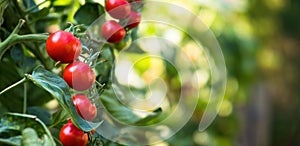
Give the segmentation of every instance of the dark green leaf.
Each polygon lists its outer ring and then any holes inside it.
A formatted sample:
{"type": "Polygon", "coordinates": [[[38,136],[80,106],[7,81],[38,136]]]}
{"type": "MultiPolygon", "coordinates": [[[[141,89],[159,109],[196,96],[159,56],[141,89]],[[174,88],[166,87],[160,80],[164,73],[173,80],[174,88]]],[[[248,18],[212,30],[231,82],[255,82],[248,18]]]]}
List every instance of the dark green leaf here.
{"type": "MultiPolygon", "coordinates": [[[[36,4],[34,0],[23,0],[23,3],[26,9],[29,9],[36,6],[36,4]]],[[[37,7],[32,11],[34,12],[38,11],[38,7],[37,7]]]]}
{"type": "Polygon", "coordinates": [[[74,19],[80,24],[90,25],[91,24],[98,18],[102,15],[105,14],[104,7],[98,3],[93,3],[87,2],[89,3],[86,3],[78,9],[74,16],[74,19]]]}
{"type": "Polygon", "coordinates": [[[108,47],[104,47],[106,48],[103,48],[101,54],[99,55],[100,57],[99,61],[105,61],[101,63],[96,65],[95,68],[97,75],[97,81],[102,84],[108,84],[109,80],[110,80],[110,76],[113,62],[112,57],[113,59],[113,55],[112,53],[108,47]]]}
{"type": "Polygon", "coordinates": [[[62,110],[60,110],[56,112],[52,115],[51,120],[50,127],[55,127],[59,125],[61,125],[67,122],[68,117],[69,119],[69,114],[64,110],[60,109],[62,110]]]}
{"type": "Polygon", "coordinates": [[[33,75],[27,75],[27,79],[28,77],[33,83],[47,91],[55,97],[63,109],[65,110],[69,113],[72,118],[74,124],[82,130],[87,132],[97,128],[103,122],[99,122],[95,123],[87,121],[81,118],[81,117],[77,112],[74,104],[71,98],[71,94],[69,91],[70,89],[66,82],[60,77],[48,71],[41,67],[37,67],[39,68],[36,68],[32,74],[33,75]]]}
{"type": "Polygon", "coordinates": [[[23,61],[24,56],[24,52],[20,44],[19,44],[15,45],[15,46],[11,48],[10,52],[11,56],[14,61],[19,62],[23,61]]]}
{"type": "Polygon", "coordinates": [[[1,0],[0,3],[0,27],[2,25],[3,21],[3,16],[2,18],[3,14],[3,13],[8,4],[8,0],[1,0]]]}
{"type": "Polygon", "coordinates": [[[51,116],[49,112],[43,108],[39,107],[29,107],[27,110],[28,114],[37,116],[41,121],[47,125],[51,124],[50,123],[50,118],[51,116]]]}
{"type": "MultiPolygon", "coordinates": [[[[7,59],[3,59],[1,63],[0,64],[0,90],[2,90],[23,78],[19,73],[20,72],[19,68],[14,61],[7,59]]],[[[10,112],[22,112],[23,100],[23,87],[24,86],[20,85],[15,87],[7,92],[1,95],[0,96],[1,108],[5,108],[10,112]]],[[[49,93],[44,90],[41,90],[32,83],[28,82],[27,84],[28,90],[27,90],[30,95],[29,97],[28,95],[28,106],[40,106],[44,104],[50,100],[53,99],[49,93]]]]}
{"type": "MultiPolygon", "coordinates": [[[[139,116],[133,112],[138,112],[123,105],[118,99],[115,92],[114,93],[113,89],[109,89],[104,91],[100,98],[107,111],[117,120],[122,123],[137,125],[144,125],[148,123],[149,121],[154,119],[158,117],[162,112],[161,108],[159,108],[152,112],[148,112],[146,117],[143,117],[139,116]]],[[[123,96],[124,95],[118,94],[119,97],[123,96]]]]}
{"type": "Polygon", "coordinates": [[[51,9],[46,7],[36,12],[32,13],[30,13],[29,17],[30,15],[30,19],[31,18],[34,20],[38,20],[42,18],[43,18],[49,14],[49,10],[51,9]]]}
{"type": "Polygon", "coordinates": [[[41,121],[35,116],[23,114],[13,113],[9,113],[4,115],[1,119],[0,124],[0,145],[2,141],[4,143],[10,142],[13,144],[19,145],[21,132],[26,128],[32,128],[36,131],[39,138],[43,141],[44,139],[44,135],[46,135],[48,140],[50,140],[51,144],[55,146],[55,143],[50,132],[43,122],[41,121]]]}
{"type": "Polygon", "coordinates": [[[152,121],[153,120],[157,119],[160,115],[162,113],[162,109],[160,108],[157,109],[151,113],[146,117],[140,120],[135,122],[135,125],[146,125],[152,121]]]}

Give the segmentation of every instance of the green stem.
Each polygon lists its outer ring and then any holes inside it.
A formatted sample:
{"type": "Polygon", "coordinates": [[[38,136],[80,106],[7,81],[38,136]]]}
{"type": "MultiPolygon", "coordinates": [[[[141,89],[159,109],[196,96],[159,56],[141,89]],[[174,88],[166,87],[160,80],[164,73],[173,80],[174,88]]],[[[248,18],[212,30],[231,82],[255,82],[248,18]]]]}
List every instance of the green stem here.
{"type": "Polygon", "coordinates": [[[1,95],[7,91],[25,82],[27,79],[25,76],[24,78],[17,82],[6,88],[0,92],[0,96],[1,95]]]}
{"type": "Polygon", "coordinates": [[[20,18],[19,22],[13,31],[8,37],[8,38],[4,40],[4,41],[0,43],[0,60],[6,51],[12,46],[17,43],[27,41],[43,41],[47,40],[48,36],[44,34],[35,34],[19,35],[17,34],[20,30],[22,26],[25,22],[25,20],[21,19],[20,18]]]}
{"type": "Polygon", "coordinates": [[[33,41],[46,41],[48,37],[47,35],[43,34],[29,34],[25,35],[11,34],[6,40],[1,43],[0,44],[0,61],[1,59],[4,54],[9,48],[15,44],[20,42],[33,41]]]}
{"type": "Polygon", "coordinates": [[[24,99],[23,104],[23,114],[25,114],[27,109],[27,83],[24,83],[23,85],[24,89],[23,94],[24,92],[24,98],[23,101],[24,99]]]}

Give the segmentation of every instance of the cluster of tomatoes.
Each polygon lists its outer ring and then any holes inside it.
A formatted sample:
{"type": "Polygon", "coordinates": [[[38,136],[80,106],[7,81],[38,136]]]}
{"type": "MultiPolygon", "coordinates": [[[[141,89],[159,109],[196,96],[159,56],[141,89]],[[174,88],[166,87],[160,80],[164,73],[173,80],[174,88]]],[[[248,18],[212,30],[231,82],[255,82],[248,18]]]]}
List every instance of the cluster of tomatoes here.
{"type": "MultiPolygon", "coordinates": [[[[63,77],[66,82],[69,86],[75,90],[79,91],[83,91],[89,89],[95,82],[95,74],[88,64],[77,60],[81,52],[82,48],[81,43],[72,33],[61,30],[51,34],[48,38],[46,42],[46,49],[49,56],[54,60],[61,63],[69,63],[64,70],[63,77]]],[[[73,145],[83,146],[87,144],[88,140],[88,135],[79,129],[73,124],[70,119],[69,122],[62,127],[60,133],[60,140],[64,146],[75,146],[73,145]]],[[[75,94],[72,98],[74,104],[79,115],[84,119],[90,121],[96,117],[97,113],[97,109],[95,105],[91,103],[85,94],[75,94]]]]}
{"type": "Polygon", "coordinates": [[[112,17],[119,20],[119,22],[125,22],[123,26],[116,21],[114,20],[109,20],[103,23],[102,27],[101,28],[101,33],[107,42],[114,43],[118,43],[122,41],[125,38],[126,34],[126,29],[132,29],[138,26],[141,20],[141,16],[140,13],[139,13],[134,10],[133,10],[131,5],[139,5],[141,4],[141,0],[129,0],[131,1],[123,0],[106,0],[105,4],[105,8],[106,10],[110,15],[112,17]]]}
{"type": "MultiPolygon", "coordinates": [[[[94,72],[88,64],[78,60],[82,50],[82,45],[79,39],[75,37],[72,33],[65,31],[61,30],[51,34],[48,38],[46,42],[46,49],[48,54],[54,61],[62,63],[68,64],[65,68],[63,74],[63,78],[70,87],[77,91],[84,91],[92,87],[95,82],[96,77],[94,72]]],[[[139,5],[141,2],[141,0],[133,0],[129,1],[125,0],[106,0],[105,4],[105,8],[108,13],[114,18],[119,20],[119,22],[126,22],[123,28],[117,21],[113,20],[109,20],[102,24],[101,33],[105,40],[110,43],[117,43],[122,41],[126,35],[126,30],[128,30],[137,27],[139,24],[141,19],[141,15],[137,12],[131,9],[131,4],[135,5],[139,5]]],[[[78,128],[69,119],[68,123],[63,126],[60,131],[60,140],[64,146],[85,146],[88,142],[88,134],[78,128]]],[[[96,117],[97,113],[97,109],[95,105],[91,102],[85,94],[76,94],[71,98],[74,104],[79,115],[84,119],[88,121],[92,121],[96,117]]]]}

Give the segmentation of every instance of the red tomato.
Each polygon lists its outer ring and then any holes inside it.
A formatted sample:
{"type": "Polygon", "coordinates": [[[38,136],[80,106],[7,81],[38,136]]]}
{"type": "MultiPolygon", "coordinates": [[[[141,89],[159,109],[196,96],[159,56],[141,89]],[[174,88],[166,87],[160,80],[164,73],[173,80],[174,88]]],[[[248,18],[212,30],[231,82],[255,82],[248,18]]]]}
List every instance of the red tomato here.
{"type": "Polygon", "coordinates": [[[78,61],[77,61],[70,64],[65,68],[63,76],[64,79],[70,87],[76,90],[81,91],[85,90],[89,88],[94,84],[95,80],[95,75],[93,71],[89,66],[88,64],[78,61]]]}
{"type": "Polygon", "coordinates": [[[141,20],[141,15],[139,13],[132,11],[131,10],[129,17],[128,23],[127,23],[126,27],[131,29],[137,27],[139,24],[141,20]]]}
{"type": "Polygon", "coordinates": [[[75,105],[77,111],[82,118],[86,120],[91,121],[96,117],[97,113],[97,109],[95,105],[91,103],[89,99],[85,96],[87,95],[81,94],[77,94],[73,96],[72,99],[75,105]]]}
{"type": "Polygon", "coordinates": [[[75,37],[72,33],[61,30],[51,34],[48,38],[46,42],[46,49],[48,54],[52,59],[56,61],[60,61],[62,63],[70,63],[74,61],[80,54],[82,49],[80,41],[75,37]]]}
{"type": "Polygon", "coordinates": [[[115,21],[114,20],[110,20],[103,23],[103,24],[101,28],[101,33],[105,39],[109,42],[113,43],[117,43],[123,40],[126,35],[126,32],[124,28],[119,24],[115,21]]]}
{"type": "Polygon", "coordinates": [[[76,127],[72,122],[69,122],[63,126],[60,131],[59,137],[61,142],[63,145],[64,146],[86,146],[88,142],[88,135],[89,134],[85,133],[76,127]]]}
{"type": "Polygon", "coordinates": [[[131,7],[129,3],[125,0],[106,0],[105,6],[106,10],[113,18],[119,19],[123,19],[127,17],[128,17],[129,14],[131,10],[131,7]]]}

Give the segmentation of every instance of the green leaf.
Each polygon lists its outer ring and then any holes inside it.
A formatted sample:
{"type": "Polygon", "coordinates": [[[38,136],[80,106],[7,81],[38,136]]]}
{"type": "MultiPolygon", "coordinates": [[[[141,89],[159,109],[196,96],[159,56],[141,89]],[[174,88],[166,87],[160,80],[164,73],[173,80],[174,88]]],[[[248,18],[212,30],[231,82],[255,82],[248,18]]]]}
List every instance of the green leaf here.
{"type": "Polygon", "coordinates": [[[43,108],[35,106],[36,107],[29,107],[27,110],[28,114],[37,116],[41,121],[47,125],[51,124],[50,123],[50,120],[51,116],[49,112],[43,108]]]}
{"type": "Polygon", "coordinates": [[[3,22],[3,16],[2,18],[5,8],[6,8],[8,4],[8,0],[1,0],[0,3],[0,27],[3,22]]]}
{"type": "Polygon", "coordinates": [[[105,61],[98,64],[95,67],[95,69],[97,77],[97,81],[102,84],[106,84],[107,85],[110,80],[110,76],[113,62],[113,56],[112,52],[109,47],[104,47],[102,50],[101,54],[99,55],[100,57],[99,61],[105,61]]]}
{"type": "MultiPolygon", "coordinates": [[[[147,116],[146,117],[142,117],[134,113],[137,112],[138,112],[123,105],[118,99],[115,92],[114,93],[113,89],[106,89],[100,97],[101,101],[105,107],[106,109],[113,117],[114,118],[120,122],[123,123],[134,125],[145,125],[150,121],[157,118],[162,112],[161,108],[159,108],[151,112],[152,111],[147,112],[147,116]]],[[[124,95],[118,94],[119,98],[120,97],[124,95]]]]}
{"type": "Polygon", "coordinates": [[[41,139],[42,143],[45,139],[45,135],[47,136],[47,140],[50,140],[51,145],[55,145],[55,143],[49,130],[48,129],[41,120],[40,120],[35,116],[23,114],[13,113],[7,113],[1,118],[0,125],[0,144],[20,145],[21,139],[22,139],[21,132],[26,128],[33,128],[36,132],[38,136],[41,139]]]}
{"type": "MultiPolygon", "coordinates": [[[[19,80],[23,78],[19,73],[20,71],[24,72],[16,65],[12,59],[8,59],[4,58],[0,64],[0,90],[2,90],[18,81],[19,80]]],[[[23,86],[21,85],[22,86],[17,86],[13,88],[7,92],[1,95],[0,94],[1,109],[2,107],[6,109],[10,112],[22,112],[23,102],[23,86]]],[[[50,100],[53,99],[49,93],[44,90],[39,90],[39,88],[34,85],[34,84],[30,82],[26,85],[28,85],[28,93],[30,93],[30,96],[28,96],[28,106],[41,106],[46,103],[50,100]]]]}
{"type": "Polygon", "coordinates": [[[68,113],[72,118],[73,123],[79,128],[82,130],[87,132],[97,128],[103,122],[98,122],[96,123],[87,121],[82,118],[81,117],[77,112],[74,104],[71,98],[71,94],[69,91],[70,89],[66,82],[60,77],[55,74],[52,73],[41,67],[37,67],[39,68],[36,68],[32,74],[33,75],[26,75],[28,79],[29,79],[38,86],[42,88],[47,91],[55,97],[63,109],[67,111],[68,113]]]}
{"type": "Polygon", "coordinates": [[[98,3],[94,3],[88,2],[86,3],[78,9],[74,16],[74,19],[80,24],[90,25],[91,24],[98,18],[102,15],[105,14],[104,7],[98,3]]]}
{"type": "MultiPolygon", "coordinates": [[[[36,4],[34,0],[23,0],[23,4],[27,10],[28,9],[36,6],[36,4]]],[[[38,11],[38,7],[37,7],[33,10],[34,12],[38,11]]]]}
{"type": "Polygon", "coordinates": [[[61,125],[67,122],[68,117],[69,119],[69,114],[64,110],[60,109],[62,110],[60,110],[56,112],[52,115],[51,120],[50,127],[58,127],[56,126],[61,125]]]}
{"type": "Polygon", "coordinates": [[[25,146],[39,146],[40,144],[40,142],[37,134],[35,130],[31,128],[25,128],[22,132],[22,145],[25,146]]]}
{"type": "Polygon", "coordinates": [[[32,13],[29,14],[31,15],[29,15],[31,19],[36,20],[38,20],[46,17],[49,13],[50,8],[45,7],[45,8],[42,9],[36,12],[32,13]]]}

